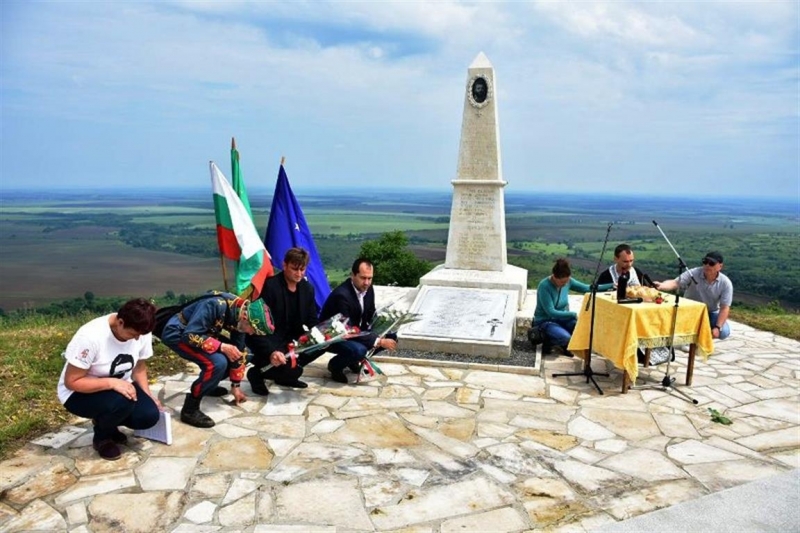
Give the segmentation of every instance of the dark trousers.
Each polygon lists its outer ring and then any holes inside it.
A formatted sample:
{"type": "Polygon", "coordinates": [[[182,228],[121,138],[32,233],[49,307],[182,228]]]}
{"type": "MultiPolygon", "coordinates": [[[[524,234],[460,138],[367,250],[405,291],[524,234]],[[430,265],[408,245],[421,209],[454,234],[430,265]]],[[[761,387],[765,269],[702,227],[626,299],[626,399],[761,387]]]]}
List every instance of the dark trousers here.
{"type": "Polygon", "coordinates": [[[200,372],[198,378],[193,382],[190,388],[192,397],[201,398],[219,385],[220,381],[228,376],[232,365],[231,361],[221,352],[208,353],[185,343],[181,340],[182,334],[182,327],[175,317],[167,323],[162,336],[162,342],[182,358],[199,366],[200,372]]]}
{"type": "Polygon", "coordinates": [[[331,373],[342,373],[346,367],[360,363],[365,358],[368,351],[367,347],[360,343],[349,340],[339,342],[335,343],[328,347],[327,351],[333,353],[334,357],[329,360],[328,369],[331,373]]]}
{"type": "Polygon", "coordinates": [[[65,408],[71,413],[94,421],[94,441],[97,442],[111,438],[118,426],[123,426],[133,429],[146,429],[152,427],[158,422],[160,415],[158,408],[152,398],[133,382],[136,392],[136,401],[130,400],[117,392],[112,390],[89,393],[73,392],[64,404],[65,408]]]}

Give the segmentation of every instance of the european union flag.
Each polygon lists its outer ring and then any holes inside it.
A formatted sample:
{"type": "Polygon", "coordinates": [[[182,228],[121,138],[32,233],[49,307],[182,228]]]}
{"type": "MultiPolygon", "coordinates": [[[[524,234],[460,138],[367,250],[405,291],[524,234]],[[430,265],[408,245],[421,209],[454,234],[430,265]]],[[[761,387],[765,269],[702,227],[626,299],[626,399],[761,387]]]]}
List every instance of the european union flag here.
{"type": "Polygon", "coordinates": [[[276,269],[282,269],[282,261],[287,250],[293,247],[300,247],[308,251],[310,259],[306,274],[307,278],[314,288],[316,301],[320,310],[330,292],[330,287],[321,261],[301,208],[293,193],[283,166],[281,164],[272,202],[264,243],[271,257],[272,262],[276,269]]]}

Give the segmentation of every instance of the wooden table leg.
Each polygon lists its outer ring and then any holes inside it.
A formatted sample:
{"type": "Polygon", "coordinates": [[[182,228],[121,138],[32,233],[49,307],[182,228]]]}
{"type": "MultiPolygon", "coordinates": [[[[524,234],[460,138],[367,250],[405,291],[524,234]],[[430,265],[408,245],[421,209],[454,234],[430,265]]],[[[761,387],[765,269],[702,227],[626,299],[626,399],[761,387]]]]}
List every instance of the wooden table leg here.
{"type": "Polygon", "coordinates": [[[696,351],[696,344],[692,343],[689,348],[689,352],[687,365],[686,376],[686,385],[691,387],[692,381],[693,373],[696,351]]]}
{"type": "Polygon", "coordinates": [[[631,385],[631,379],[626,369],[623,373],[622,384],[622,393],[625,394],[627,393],[631,385]]]}
{"type": "Polygon", "coordinates": [[[645,358],[643,366],[646,368],[650,366],[650,361],[651,349],[646,347],[645,352],[645,358]]]}

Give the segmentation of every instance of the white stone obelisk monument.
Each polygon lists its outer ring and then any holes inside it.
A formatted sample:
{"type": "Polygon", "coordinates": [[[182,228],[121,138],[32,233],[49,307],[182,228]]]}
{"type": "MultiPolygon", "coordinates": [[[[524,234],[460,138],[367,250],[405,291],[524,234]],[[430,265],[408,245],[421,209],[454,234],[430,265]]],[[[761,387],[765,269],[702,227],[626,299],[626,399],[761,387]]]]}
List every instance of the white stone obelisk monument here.
{"type": "Polygon", "coordinates": [[[527,290],[527,270],[507,264],[504,188],[507,184],[502,175],[497,106],[497,89],[494,68],[481,51],[468,68],[457,173],[456,179],[452,180],[453,196],[445,263],[421,278],[421,287],[411,310],[420,314],[422,319],[403,328],[400,334],[405,348],[506,357],[510,354],[516,311],[522,308],[527,290]]]}

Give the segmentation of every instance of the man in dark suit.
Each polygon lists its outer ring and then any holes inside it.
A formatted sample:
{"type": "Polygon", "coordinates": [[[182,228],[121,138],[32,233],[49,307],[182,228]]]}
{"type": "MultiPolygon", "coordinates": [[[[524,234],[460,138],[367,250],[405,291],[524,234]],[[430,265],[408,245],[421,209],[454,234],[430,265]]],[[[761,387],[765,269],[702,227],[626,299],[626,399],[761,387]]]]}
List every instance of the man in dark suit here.
{"type": "Polygon", "coordinates": [[[265,379],[273,380],[279,385],[297,388],[306,388],[307,384],[299,379],[303,372],[303,366],[315,358],[312,354],[301,354],[296,362],[287,358],[288,344],[305,333],[303,326],[310,328],[317,324],[319,309],[315,301],[314,287],[304,278],[309,260],[309,253],[301,248],[291,248],[285,254],[282,265],[283,271],[270,278],[265,282],[261,297],[272,312],[275,329],[272,335],[264,336],[247,335],[247,345],[253,352],[252,366],[247,373],[247,378],[254,393],[265,396],[269,394],[265,379]],[[272,364],[272,368],[262,373],[262,368],[272,364]]]}
{"type": "Polygon", "coordinates": [[[336,343],[328,347],[327,351],[335,354],[327,366],[333,380],[342,383],[349,383],[344,373],[346,368],[355,373],[359,372],[361,362],[371,348],[395,350],[397,345],[396,337],[388,335],[381,337],[369,331],[376,312],[374,290],[372,286],[373,266],[371,262],[363,257],[354,261],[351,270],[351,276],[330,293],[323,306],[320,319],[325,320],[339,313],[348,318],[350,325],[358,326],[361,331],[368,334],[356,338],[336,343]]]}

